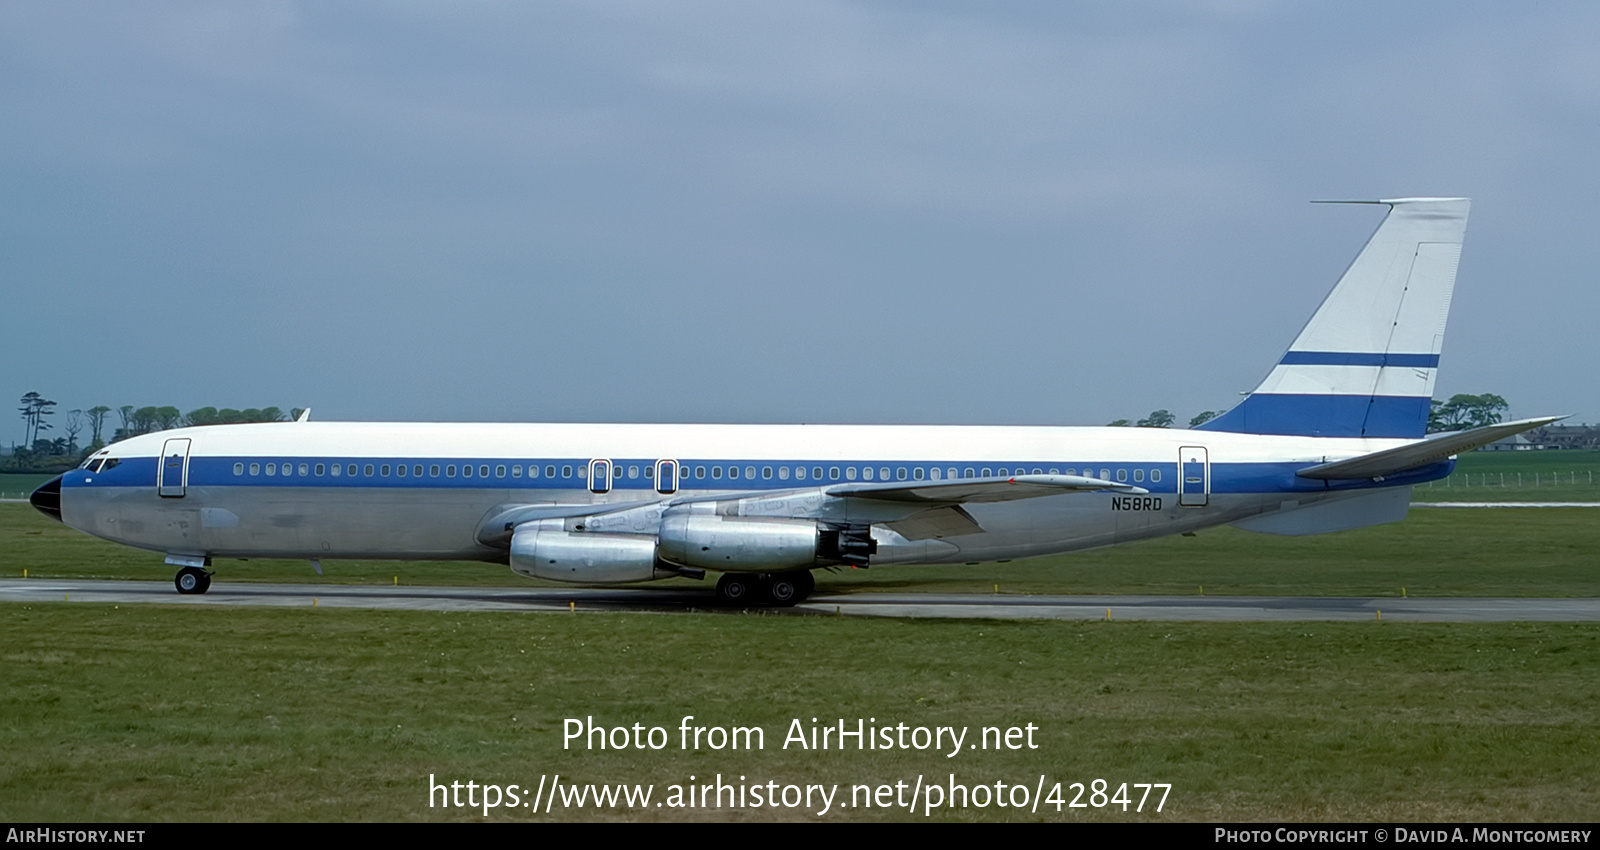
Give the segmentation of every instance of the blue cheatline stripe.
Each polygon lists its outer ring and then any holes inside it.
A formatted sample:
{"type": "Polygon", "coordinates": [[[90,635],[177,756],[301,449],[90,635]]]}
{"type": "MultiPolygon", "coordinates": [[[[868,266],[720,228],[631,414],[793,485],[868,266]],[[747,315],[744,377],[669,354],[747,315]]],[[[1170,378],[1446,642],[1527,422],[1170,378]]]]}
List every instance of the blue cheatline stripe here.
{"type": "Polygon", "coordinates": [[[1440,356],[1436,354],[1417,354],[1338,352],[1288,351],[1280,361],[1280,365],[1322,365],[1379,366],[1425,368],[1438,368],[1440,356]]]}
{"type": "Polygon", "coordinates": [[[1324,437],[1359,437],[1420,438],[1425,434],[1431,399],[1423,397],[1344,395],[1276,394],[1254,393],[1225,414],[1201,425],[1199,429],[1239,433],[1324,437]]]}
{"type": "MultiPolygon", "coordinates": [[[[233,476],[226,459],[200,459],[206,468],[191,466],[190,487],[198,487],[332,489],[342,487],[393,489],[475,490],[493,493],[497,499],[507,491],[541,491],[546,494],[529,498],[588,498],[586,485],[575,479],[546,478],[517,480],[363,478],[339,480],[315,476],[267,479],[263,477],[233,476]]],[[[1455,461],[1444,461],[1388,477],[1381,483],[1360,479],[1328,482],[1297,477],[1296,473],[1311,464],[1305,461],[1253,463],[1210,463],[1210,492],[1214,494],[1315,492],[1394,486],[1443,478],[1452,470],[1455,461]]],[[[767,489],[798,489],[829,486],[839,482],[824,480],[757,481],[700,479],[682,482],[682,490],[745,493],[767,489]]],[[[125,464],[116,471],[126,473],[115,483],[105,481],[106,476],[76,470],[68,474],[67,486],[82,486],[81,478],[94,477],[98,485],[122,487],[136,486],[154,493],[156,464],[153,458],[125,464]]],[[[1153,464],[1147,461],[1128,462],[1102,461],[1093,465],[1112,469],[1159,468],[1165,473],[1161,482],[1146,480],[1136,483],[1157,495],[1172,495],[1176,492],[1175,464],[1153,464]]],[[[612,492],[628,499],[656,495],[637,481],[617,482],[612,492]]]]}

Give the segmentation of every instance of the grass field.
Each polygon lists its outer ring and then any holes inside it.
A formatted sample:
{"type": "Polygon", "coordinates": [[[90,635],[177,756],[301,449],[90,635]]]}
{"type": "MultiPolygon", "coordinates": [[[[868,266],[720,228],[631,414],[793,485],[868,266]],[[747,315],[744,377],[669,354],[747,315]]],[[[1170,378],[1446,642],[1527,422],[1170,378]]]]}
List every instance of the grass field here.
{"type": "MultiPolygon", "coordinates": [[[[110,820],[483,820],[483,812],[428,808],[428,779],[533,787],[551,773],[575,783],[654,783],[656,800],[690,778],[844,786],[926,780],[972,784],[1056,782],[1171,783],[1162,813],[1097,808],[1031,811],[991,807],[935,811],[938,820],[1593,820],[1600,810],[1594,706],[1600,703],[1600,627],[1592,625],[1216,624],[902,621],[733,614],[660,615],[478,614],[51,604],[0,606],[0,747],[0,817],[9,821],[110,820]],[[809,752],[782,745],[792,719],[825,724],[874,718],[877,725],[980,727],[1037,726],[1034,750],[809,752]],[[642,724],[670,730],[664,750],[563,750],[563,720],[590,717],[603,726],[642,724]],[[761,726],[763,750],[679,749],[677,729],[685,714],[707,726],[761,726]]],[[[819,819],[814,810],[557,808],[548,816],[525,810],[492,810],[488,819],[819,819]]],[[[904,810],[835,807],[824,820],[922,819],[904,810]]]]}
{"type": "MultiPolygon", "coordinates": [[[[1296,538],[1254,534],[1229,528],[1068,555],[981,566],[907,567],[817,573],[819,592],[918,591],[1028,593],[1137,593],[1238,595],[1413,596],[1594,596],[1600,591],[1600,508],[1494,510],[1415,508],[1405,522],[1330,535],[1296,538]]],[[[74,531],[21,504],[0,504],[0,577],[31,577],[171,579],[174,571],[156,554],[120,546],[74,531]]],[[[375,583],[527,586],[528,581],[501,565],[451,562],[324,562],[324,576],[316,576],[306,561],[217,561],[217,581],[288,581],[308,583],[375,583]]],[[[676,579],[653,586],[682,588],[687,592],[708,593],[710,583],[676,579]]]]}
{"type": "MultiPolygon", "coordinates": [[[[1600,624],[1198,623],[899,621],[703,610],[673,614],[503,614],[12,603],[0,608],[0,817],[9,820],[484,820],[482,812],[428,807],[428,779],[531,787],[559,772],[566,783],[651,783],[658,803],[674,784],[737,780],[842,786],[905,782],[1014,783],[1172,783],[1161,814],[1098,808],[1028,811],[993,806],[934,811],[934,820],[1186,820],[1593,821],[1599,813],[1600,624]],[[926,751],[809,752],[781,746],[794,719],[969,728],[1036,725],[1038,749],[964,751],[952,758],[926,751]],[[562,721],[589,716],[604,726],[642,724],[670,729],[672,744],[662,751],[562,750],[562,721]],[[675,731],[686,714],[702,725],[762,727],[763,751],[679,750],[675,731]]],[[[822,575],[818,592],[956,591],[1259,594],[1594,596],[1600,589],[1600,509],[1417,509],[1404,523],[1312,538],[1280,538],[1227,529],[1056,558],[974,567],[878,569],[822,575]]],[[[99,541],[48,520],[24,504],[0,504],[0,576],[171,578],[160,557],[99,541]]],[[[331,562],[320,579],[303,562],[219,562],[219,581],[526,584],[501,565],[331,562]]],[[[539,815],[529,810],[492,810],[487,819],[921,820],[903,809],[633,809],[589,806],[539,815]]]]}

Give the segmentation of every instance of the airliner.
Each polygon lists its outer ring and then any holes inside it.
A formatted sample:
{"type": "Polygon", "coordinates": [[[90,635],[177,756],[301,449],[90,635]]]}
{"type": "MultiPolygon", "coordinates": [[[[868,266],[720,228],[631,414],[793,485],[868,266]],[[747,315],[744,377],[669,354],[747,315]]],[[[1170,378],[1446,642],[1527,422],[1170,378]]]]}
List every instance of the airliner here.
{"type": "Polygon", "coordinates": [[[1429,436],[1425,432],[1470,201],[1462,197],[1364,201],[1389,207],[1382,223],[1265,379],[1232,410],[1195,428],[665,424],[494,424],[312,422],[307,414],[292,422],[191,427],[143,435],[112,444],[31,494],[32,505],[78,531],[165,555],[180,594],[206,593],[215,559],[286,558],[310,560],[319,573],[323,559],[429,559],[498,562],[527,577],[595,586],[719,573],[714,594],[725,604],[794,605],[814,591],[813,569],[993,562],[1076,551],[1227,525],[1267,534],[1310,535],[1397,521],[1406,516],[1413,486],[1449,475],[1456,454],[1556,420],[1548,416],[1429,436]]]}

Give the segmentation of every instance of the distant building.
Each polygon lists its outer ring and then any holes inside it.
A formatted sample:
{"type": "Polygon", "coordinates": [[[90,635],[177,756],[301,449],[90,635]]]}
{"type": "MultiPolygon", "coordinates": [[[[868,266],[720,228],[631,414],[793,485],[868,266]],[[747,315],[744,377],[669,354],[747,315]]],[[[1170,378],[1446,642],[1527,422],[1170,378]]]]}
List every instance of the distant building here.
{"type": "Polygon", "coordinates": [[[1482,450],[1495,451],[1538,450],[1547,449],[1600,449],[1600,425],[1577,424],[1573,425],[1553,425],[1542,427],[1508,439],[1489,444],[1482,450]]]}

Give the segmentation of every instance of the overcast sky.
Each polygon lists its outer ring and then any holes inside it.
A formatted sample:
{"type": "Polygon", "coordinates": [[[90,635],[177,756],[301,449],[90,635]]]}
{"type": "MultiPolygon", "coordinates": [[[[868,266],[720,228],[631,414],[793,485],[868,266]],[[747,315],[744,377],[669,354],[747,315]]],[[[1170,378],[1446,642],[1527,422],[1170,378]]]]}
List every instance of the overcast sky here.
{"type": "MultiPolygon", "coordinates": [[[[1167,407],[1180,418],[1231,405],[1266,373],[1382,217],[1382,207],[1311,206],[1310,199],[1466,195],[1474,199],[1437,393],[1501,393],[1517,416],[1564,414],[1600,422],[1596,232],[1600,177],[1600,4],[1175,2],[1134,4],[746,3],[0,3],[0,391],[44,393],[64,410],[100,404],[312,408],[317,419],[1098,424],[1167,407]]],[[[22,439],[17,415],[0,439],[22,439]]]]}

